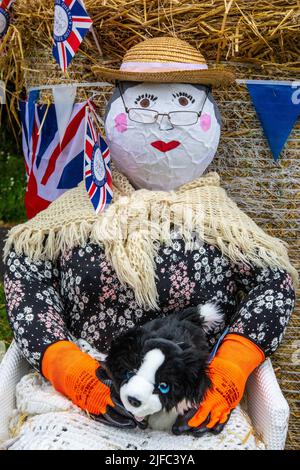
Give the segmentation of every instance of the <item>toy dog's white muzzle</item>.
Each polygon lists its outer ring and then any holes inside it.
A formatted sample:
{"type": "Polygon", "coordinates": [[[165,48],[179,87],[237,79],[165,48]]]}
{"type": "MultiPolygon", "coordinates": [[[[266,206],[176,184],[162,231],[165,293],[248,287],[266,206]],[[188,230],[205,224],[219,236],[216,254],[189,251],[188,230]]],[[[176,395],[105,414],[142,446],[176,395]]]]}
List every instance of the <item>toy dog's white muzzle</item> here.
{"type": "Polygon", "coordinates": [[[132,413],[136,417],[141,419],[148,415],[151,415],[161,410],[162,406],[158,393],[153,393],[155,389],[155,376],[158,369],[164,361],[165,357],[160,349],[155,348],[147,352],[144,357],[142,364],[136,374],[132,377],[124,384],[120,387],[120,397],[126,409],[132,413]]]}

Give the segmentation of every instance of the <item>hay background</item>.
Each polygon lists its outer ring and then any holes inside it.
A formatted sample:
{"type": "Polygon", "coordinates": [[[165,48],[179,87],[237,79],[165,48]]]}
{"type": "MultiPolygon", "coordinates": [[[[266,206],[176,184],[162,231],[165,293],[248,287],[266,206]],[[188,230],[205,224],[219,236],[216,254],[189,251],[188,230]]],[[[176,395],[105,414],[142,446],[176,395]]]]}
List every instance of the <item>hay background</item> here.
{"type": "MultiPolygon", "coordinates": [[[[266,72],[275,64],[278,70],[300,71],[300,0],[260,0],[202,0],[103,0],[85,0],[85,5],[94,22],[94,29],[103,53],[103,58],[100,57],[91,33],[87,35],[77,55],[68,70],[69,77],[84,80],[91,78],[90,66],[100,62],[111,66],[118,65],[126,50],[144,38],[163,34],[174,35],[187,40],[196,47],[200,48],[206,58],[214,65],[222,61],[230,61],[260,64],[266,72]]],[[[10,102],[10,117],[13,127],[18,123],[17,106],[18,95],[23,86],[39,72],[39,81],[49,83],[69,80],[63,74],[51,55],[54,10],[53,3],[48,0],[19,0],[14,3],[12,24],[6,36],[0,44],[0,79],[14,82],[16,92],[10,102]],[[42,61],[42,68],[36,67],[32,58],[42,61]]]]}
{"type": "MultiPolygon", "coordinates": [[[[219,63],[235,71],[238,78],[257,79],[300,80],[300,1],[256,1],[250,0],[230,1],[216,0],[206,1],[122,0],[85,0],[86,7],[94,21],[95,30],[103,52],[103,58],[99,57],[92,35],[88,35],[68,70],[68,75],[64,76],[51,56],[53,20],[52,2],[45,0],[16,1],[13,24],[0,48],[0,78],[14,83],[16,93],[12,95],[10,102],[10,118],[13,126],[17,123],[17,96],[24,86],[80,81],[94,81],[98,78],[91,73],[90,66],[102,62],[108,65],[118,66],[125,51],[143,38],[164,34],[175,35],[190,42],[200,48],[212,67],[219,63]]],[[[261,226],[271,234],[288,242],[290,257],[296,268],[300,269],[300,212],[300,121],[294,128],[278,163],[274,162],[263,132],[244,85],[234,85],[226,90],[213,91],[223,118],[223,129],[220,145],[215,159],[210,168],[219,172],[224,186],[232,198],[261,226]]],[[[300,307],[299,300],[288,327],[283,343],[271,358],[282,390],[290,405],[291,413],[286,449],[300,449],[299,405],[300,401],[300,307]]],[[[108,86],[96,100],[102,115],[111,90],[108,86]]],[[[79,89],[77,99],[85,99],[88,90],[79,89]]],[[[42,102],[52,99],[51,94],[43,93],[42,102]]]]}

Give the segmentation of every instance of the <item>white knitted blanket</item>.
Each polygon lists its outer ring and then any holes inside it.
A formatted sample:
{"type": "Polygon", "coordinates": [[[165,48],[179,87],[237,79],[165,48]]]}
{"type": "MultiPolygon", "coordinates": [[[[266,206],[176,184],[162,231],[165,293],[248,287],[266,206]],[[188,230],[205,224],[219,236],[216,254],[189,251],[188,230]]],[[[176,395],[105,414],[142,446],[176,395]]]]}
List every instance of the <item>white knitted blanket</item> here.
{"type": "MultiPolygon", "coordinates": [[[[229,421],[220,435],[206,434],[200,438],[195,438],[191,436],[175,436],[170,432],[155,431],[151,429],[141,430],[137,429],[129,430],[122,430],[108,426],[93,420],[66,398],[55,390],[39,373],[34,371],[22,377],[16,389],[16,407],[10,422],[10,431],[11,439],[2,444],[2,448],[12,450],[107,450],[212,450],[216,449],[241,450],[264,450],[266,446],[255,436],[249,418],[239,406],[234,410],[229,421]]],[[[91,354],[91,349],[80,340],[80,347],[91,354]]],[[[100,360],[102,355],[92,354],[100,360]]]]}

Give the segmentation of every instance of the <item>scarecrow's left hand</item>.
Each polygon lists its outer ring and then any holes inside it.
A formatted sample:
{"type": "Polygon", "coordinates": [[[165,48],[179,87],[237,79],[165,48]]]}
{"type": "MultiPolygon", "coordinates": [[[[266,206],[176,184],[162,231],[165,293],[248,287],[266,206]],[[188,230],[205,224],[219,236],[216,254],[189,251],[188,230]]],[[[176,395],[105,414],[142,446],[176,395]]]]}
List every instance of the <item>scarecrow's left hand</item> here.
{"type": "MultiPolygon", "coordinates": [[[[191,409],[184,415],[177,418],[172,430],[174,434],[180,434],[188,432],[194,435],[199,436],[206,432],[210,431],[217,434],[222,431],[229,418],[231,410],[236,407],[240,400],[244,389],[244,381],[239,377],[234,381],[228,374],[228,368],[229,364],[214,358],[209,368],[209,374],[211,381],[211,386],[204,398],[198,409],[191,409]],[[239,386],[235,384],[239,381],[239,386]]],[[[240,376],[239,371],[236,370],[236,376],[240,376]]]]}
{"type": "Polygon", "coordinates": [[[211,381],[211,386],[206,394],[204,399],[197,410],[193,409],[189,410],[185,415],[178,417],[172,429],[174,434],[190,433],[199,436],[208,431],[216,433],[221,432],[229,418],[231,412],[238,404],[242,398],[247,380],[252,371],[264,360],[264,352],[248,339],[239,335],[230,334],[225,337],[223,342],[216,355],[208,367],[208,371],[211,381]]]}

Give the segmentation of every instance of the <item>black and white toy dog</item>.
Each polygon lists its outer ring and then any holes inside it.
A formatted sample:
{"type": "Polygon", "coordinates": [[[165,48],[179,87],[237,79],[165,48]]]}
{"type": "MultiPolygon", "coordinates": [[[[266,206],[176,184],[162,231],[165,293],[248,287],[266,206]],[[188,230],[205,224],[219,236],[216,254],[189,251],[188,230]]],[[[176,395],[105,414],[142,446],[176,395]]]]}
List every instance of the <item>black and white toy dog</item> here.
{"type": "Polygon", "coordinates": [[[121,334],[112,341],[105,363],[105,367],[112,380],[114,387],[126,409],[134,415],[136,419],[141,421],[146,418],[150,427],[157,430],[170,430],[178,415],[193,407],[198,407],[210,385],[210,380],[207,373],[207,366],[209,355],[209,349],[206,337],[208,332],[223,322],[223,315],[217,305],[212,303],[207,303],[196,307],[191,307],[183,311],[150,321],[141,326],[137,326],[121,334]]]}

